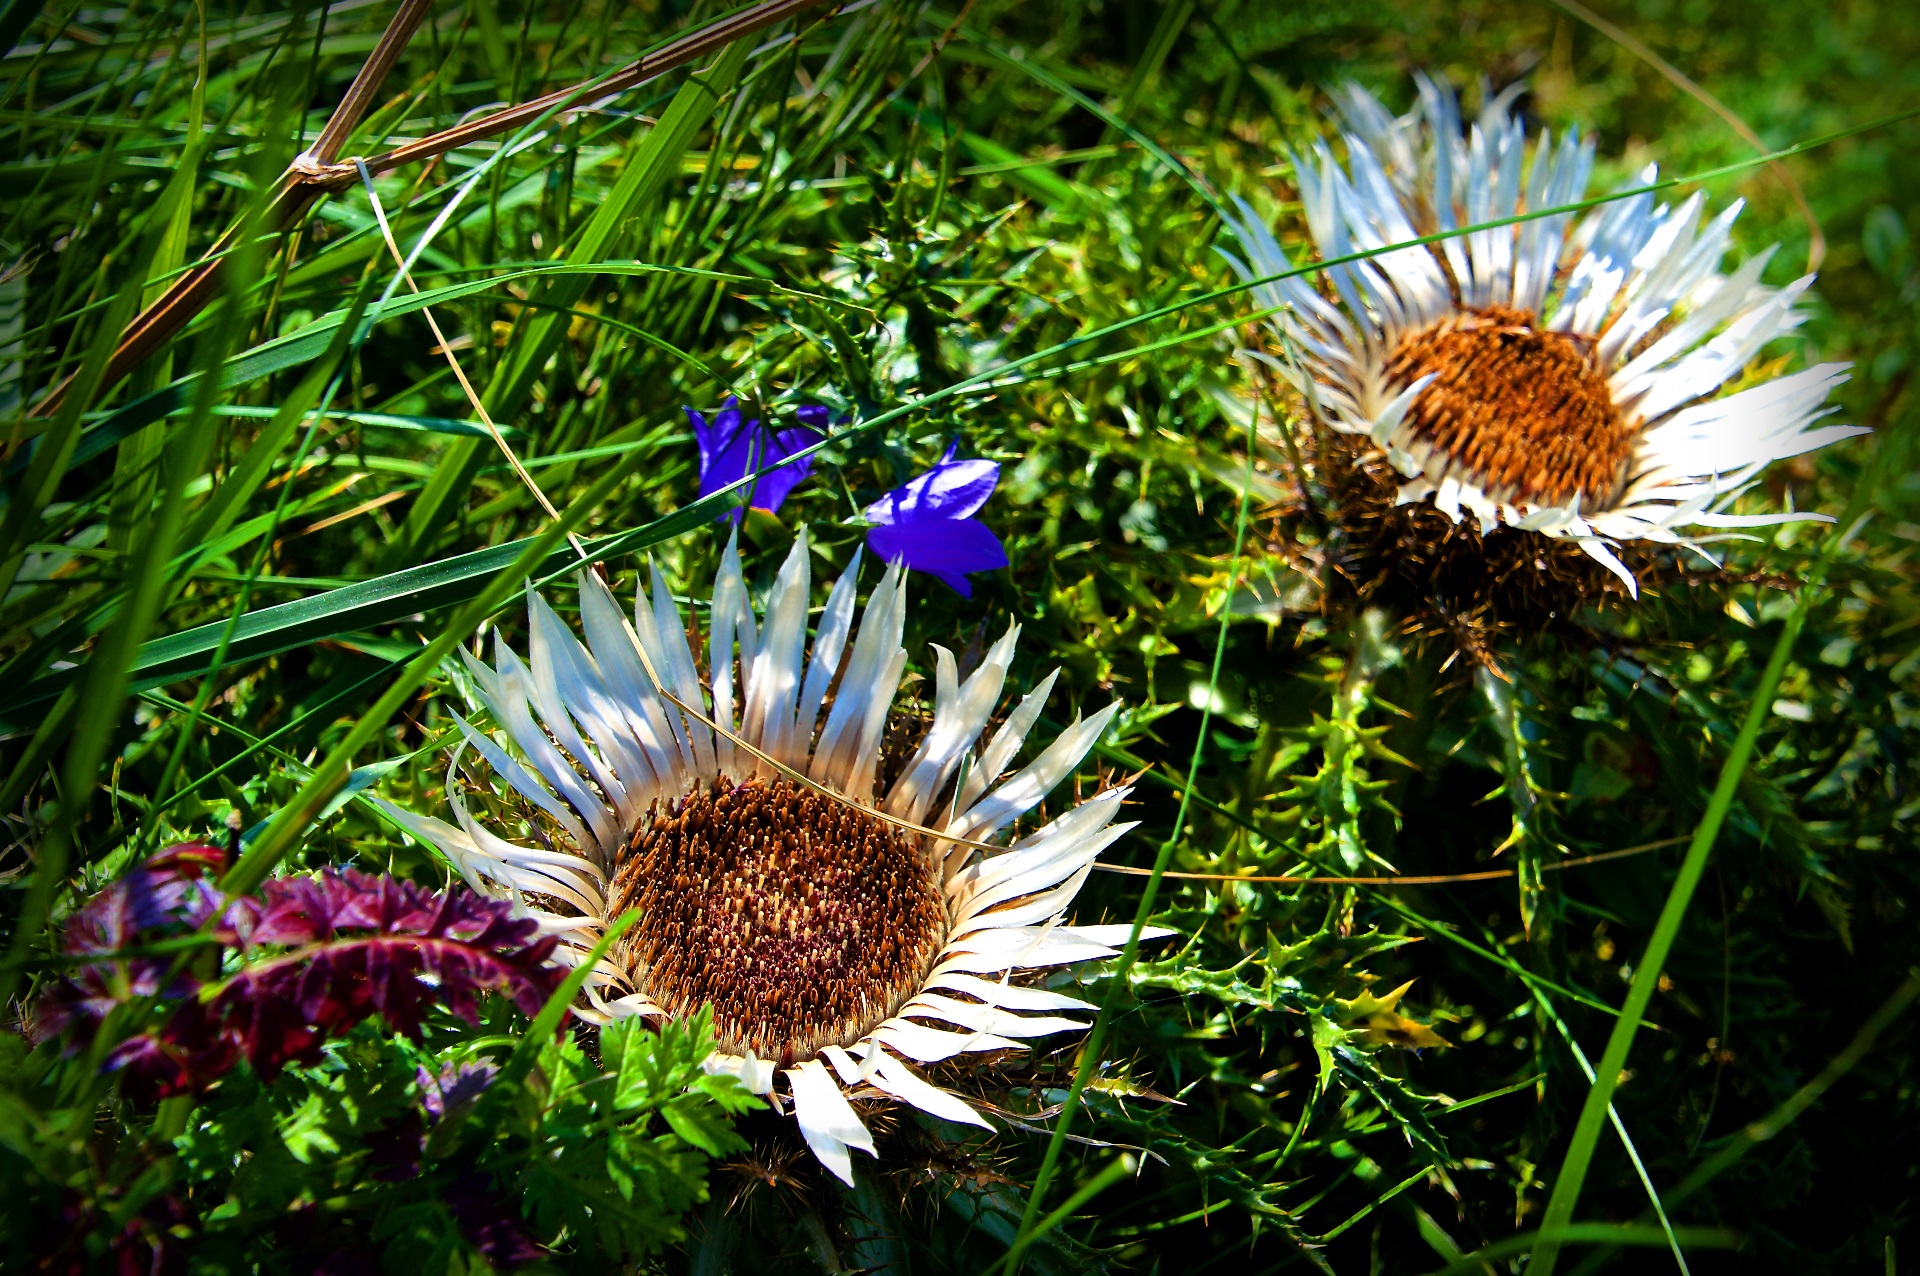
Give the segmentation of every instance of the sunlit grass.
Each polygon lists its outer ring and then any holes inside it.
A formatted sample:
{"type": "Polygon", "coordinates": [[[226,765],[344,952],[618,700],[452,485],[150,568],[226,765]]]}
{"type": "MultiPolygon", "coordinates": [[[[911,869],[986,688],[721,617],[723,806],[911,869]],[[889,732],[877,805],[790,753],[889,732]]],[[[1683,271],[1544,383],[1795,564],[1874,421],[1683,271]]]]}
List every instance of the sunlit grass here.
{"type": "MultiPolygon", "coordinates": [[[[803,522],[823,571],[862,543],[859,511],[959,440],[1003,469],[986,518],[1013,560],[963,599],[915,575],[905,641],[930,706],[934,641],[967,658],[1016,618],[1025,629],[1012,687],[1064,669],[1049,716],[1126,704],[1079,786],[1136,772],[1136,832],[1107,857],[1174,872],[1150,912],[1191,940],[1143,954],[1123,985],[1088,967],[1086,997],[1110,1008],[1092,1055],[1067,1038],[969,1083],[1011,1118],[992,1141],[903,1136],[853,1193],[761,1149],[707,1173],[710,1193],[624,1226],[704,1270],[986,1270],[1044,1219],[1027,1270],[1424,1270],[1492,1245],[1501,1270],[1533,1242],[1589,1087],[1576,1051],[1598,1061],[1683,854],[1670,848],[1527,879],[1395,886],[1220,882],[1218,876],[1448,876],[1690,838],[1737,740],[1751,744],[1696,899],[1659,932],[1672,946],[1613,1100],[1641,1170],[1602,1120],[1573,1222],[1642,1221],[1563,1255],[1668,1264],[1648,1185],[1691,1245],[1747,1244],[1737,1261],[1834,1271],[1879,1261],[1913,1187],[1866,1170],[1916,1119],[1898,1012],[1873,1018],[1912,963],[1914,540],[1915,122],[1896,122],[1788,159],[1830,244],[1812,320],[1768,360],[1855,362],[1842,411],[1878,433],[1769,475],[1766,500],[1871,516],[1844,545],[1804,528],[1727,546],[1732,582],[1676,585],[1597,621],[1585,647],[1506,635],[1493,682],[1400,616],[1319,610],[1287,547],[1315,534],[1294,437],[1302,406],[1248,370],[1256,308],[1227,267],[1218,210],[1236,194],[1304,244],[1288,152],[1321,134],[1320,89],[1350,75],[1403,103],[1411,67],[1531,83],[1528,112],[1601,135],[1601,191],[1657,159],[1663,178],[1713,171],[1710,199],[1749,198],[1740,251],[1782,242],[1768,279],[1799,273],[1809,228],[1746,141],[1636,57],[1555,9],[1370,13],[1226,3],[922,6],[893,2],[806,13],[661,79],[372,179],[419,293],[402,282],[357,175],[283,232],[263,219],[278,176],[319,134],[392,15],[387,7],[7,11],[18,40],[0,64],[0,398],[9,443],[0,554],[9,987],[23,997],[54,979],[55,923],[158,846],[245,832],[235,885],[336,864],[447,886],[451,871],[351,793],[436,810],[467,677],[452,650],[494,624],[518,643],[529,577],[569,609],[575,532],[624,598],[652,555],[684,594],[710,578],[723,546],[682,413],[736,395],[761,416],[820,401],[846,417],[778,516],[749,514],[740,539],[750,588],[764,590],[803,522]],[[119,331],[229,233],[219,287],[125,378],[102,384],[119,331]],[[1823,1110],[1741,1160],[1737,1133],[1819,1082],[1823,1110]],[[1765,660],[1803,597],[1805,625],[1770,684],[1765,660]],[[1528,838],[1505,855],[1520,792],[1530,793],[1528,838]]],[[[6,1244],[36,1255],[60,1210],[100,1256],[129,1218],[152,1239],[177,1201],[184,1236],[273,1268],[353,1236],[436,1272],[477,1252],[451,1164],[378,1188],[364,1161],[380,1132],[329,1107],[350,1084],[406,1086],[410,1067],[526,1041],[527,1021],[503,1006],[476,1029],[449,1019],[416,1048],[365,1029],[325,1067],[156,1112],[116,1098],[111,1081],[6,1035],[6,1244]],[[207,1150],[226,1122],[264,1169],[248,1181],[207,1150]]],[[[1869,10],[1654,12],[1607,13],[1709,88],[1776,150],[1920,106],[1911,25],[1869,10]]],[[[338,157],[375,155],[480,114],[599,77],[725,10],[480,3],[430,12],[338,157]]],[[[526,1212],[565,1264],[600,1271],[615,1244],[548,1199],[607,1171],[489,1163],[493,1208],[526,1212]]],[[[1079,921],[1133,919],[1143,879],[1096,874],[1075,905],[1079,921]]],[[[555,1098],[543,1117],[492,1115],[505,1141],[582,1110],[555,1098]]],[[[537,1064],[590,1084],[592,1046],[537,1064]]]]}

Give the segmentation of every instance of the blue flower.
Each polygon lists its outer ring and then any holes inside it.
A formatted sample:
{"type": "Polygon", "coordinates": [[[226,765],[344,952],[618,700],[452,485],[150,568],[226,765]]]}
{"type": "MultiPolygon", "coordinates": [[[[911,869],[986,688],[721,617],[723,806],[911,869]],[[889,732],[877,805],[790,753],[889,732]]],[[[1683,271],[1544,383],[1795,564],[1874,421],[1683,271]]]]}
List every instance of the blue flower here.
{"type": "Polygon", "coordinates": [[[998,484],[999,464],[982,459],[954,460],[958,443],[950,445],[940,463],[867,507],[863,517],[874,526],[867,532],[867,543],[884,562],[901,561],[909,568],[934,575],[965,598],[972,595],[966,574],[1005,568],[1009,561],[999,537],[972,515],[982,507],[998,484]]]}
{"type": "Polygon", "coordinates": [[[491,1084],[499,1070],[491,1061],[482,1060],[477,1062],[445,1063],[437,1075],[428,1071],[424,1065],[418,1066],[416,1076],[423,1108],[436,1124],[471,1107],[491,1084]]]}
{"type": "MultiPolygon", "coordinates": [[[[812,456],[789,461],[794,454],[824,440],[829,409],[818,405],[801,406],[794,414],[802,424],[777,431],[763,427],[758,419],[742,422],[736,398],[730,396],[711,419],[690,407],[685,408],[699,452],[700,474],[699,497],[707,497],[759,470],[778,465],[773,471],[762,475],[748,487],[745,505],[775,513],[787,496],[812,471],[812,456]]],[[[737,506],[717,517],[739,523],[744,508],[737,506]]]]}

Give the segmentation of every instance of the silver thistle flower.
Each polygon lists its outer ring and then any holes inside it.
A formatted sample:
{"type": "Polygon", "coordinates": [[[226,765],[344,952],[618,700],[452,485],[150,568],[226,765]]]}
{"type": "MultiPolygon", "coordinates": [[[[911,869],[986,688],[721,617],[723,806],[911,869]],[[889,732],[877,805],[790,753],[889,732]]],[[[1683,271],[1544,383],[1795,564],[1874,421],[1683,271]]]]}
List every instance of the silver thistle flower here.
{"type": "MultiPolygon", "coordinates": [[[[1699,193],[1673,208],[1642,192],[1596,207],[1574,227],[1572,214],[1555,214],[1324,268],[1329,297],[1299,276],[1257,286],[1262,305],[1285,308],[1274,325],[1293,358],[1279,365],[1329,430],[1370,438],[1403,478],[1399,503],[1428,500],[1455,522],[1471,515],[1484,533],[1505,525],[1575,542],[1637,593],[1636,580],[1611,547],[1638,541],[1700,549],[1708,533],[1797,521],[1831,521],[1818,513],[1726,513],[1768,465],[1866,431],[1858,426],[1816,425],[1849,365],[1830,362],[1713,398],[1767,343],[1801,322],[1795,306],[1812,275],[1778,289],[1760,283],[1771,249],[1724,275],[1718,270],[1740,202],[1707,221],[1699,193]]],[[[1592,143],[1543,131],[1533,145],[1509,110],[1517,87],[1493,98],[1467,128],[1450,88],[1422,74],[1417,108],[1397,118],[1357,85],[1337,94],[1349,162],[1342,168],[1323,142],[1294,162],[1309,230],[1322,256],[1329,259],[1582,200],[1593,164],[1592,143]]],[[[1231,225],[1247,256],[1229,260],[1249,280],[1290,270],[1288,254],[1243,201],[1231,225]]]]}
{"type": "Polygon", "coordinates": [[[1005,848],[981,850],[1071,774],[1111,720],[1118,704],[1072,724],[1025,767],[1007,776],[1058,675],[1048,675],[981,745],[1003,689],[1020,628],[1014,624],[963,682],[952,654],[936,646],[936,713],[918,748],[883,795],[876,784],[892,703],[904,671],[905,577],[898,563],[887,568],[853,632],[858,554],[831,590],[808,654],[809,556],[803,529],[756,624],[734,544],[729,543],[711,601],[708,676],[704,685],[667,583],[653,567],[651,600],[641,591],[629,624],[597,576],[580,576],[584,646],[539,596],[529,598],[530,650],[525,661],[500,642],[493,667],[467,657],[478,699],[501,730],[493,736],[458,718],[464,741],[449,764],[447,794],[456,824],[381,805],[402,827],[447,855],[475,890],[516,899],[562,937],[562,956],[579,963],[611,919],[637,905],[642,917],[588,979],[589,1014],[681,1017],[713,1005],[718,1049],[708,1063],[781,1105],[778,1077],[811,1150],[840,1178],[852,1182],[850,1149],[875,1147],[848,1095],[889,1097],[950,1121],[987,1125],[968,1102],[928,1081],[914,1068],[1086,1026],[1066,1013],[1092,1009],[1071,995],[1010,982],[1016,973],[1112,956],[1129,927],[1063,925],[1064,914],[1100,852],[1133,825],[1112,822],[1128,789],[1107,788],[1005,848]],[[530,808],[518,841],[473,815],[458,771],[468,750],[530,808]],[[966,842],[941,841],[903,826],[929,827],[966,842]],[[736,745],[729,732],[782,766],[736,745]],[[672,696],[656,694],[649,666],[672,696]]]}

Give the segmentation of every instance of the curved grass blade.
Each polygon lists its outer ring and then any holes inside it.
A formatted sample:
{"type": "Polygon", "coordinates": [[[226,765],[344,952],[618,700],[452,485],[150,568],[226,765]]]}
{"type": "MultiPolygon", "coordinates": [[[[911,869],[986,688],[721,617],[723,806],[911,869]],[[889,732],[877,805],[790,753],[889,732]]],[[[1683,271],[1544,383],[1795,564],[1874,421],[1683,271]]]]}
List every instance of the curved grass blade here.
{"type": "Polygon", "coordinates": [[[631,475],[641,459],[638,453],[608,471],[557,519],[535,536],[517,543],[518,551],[496,570],[466,606],[407,665],[378,700],[342,738],[221,883],[229,893],[245,893],[257,888],[297,838],[323,811],[348,776],[353,755],[370,744],[443,659],[487,617],[496,612],[536,568],[560,556],[565,539],[631,475]]]}
{"type": "MultiPolygon", "coordinates": [[[[184,524],[184,494],[187,484],[200,473],[213,442],[216,383],[204,380],[191,416],[165,456],[157,504],[131,555],[128,570],[130,586],[123,608],[86,661],[71,671],[82,682],[75,715],[76,729],[67,745],[61,770],[62,790],[76,800],[63,801],[39,847],[34,870],[17,918],[4,969],[0,969],[0,1005],[11,1001],[25,960],[39,940],[50,907],[66,879],[67,858],[101,765],[105,761],[130,684],[136,651],[158,615],[171,580],[170,561],[184,524]]],[[[248,314],[243,290],[235,288],[216,325],[206,353],[214,363],[242,337],[248,314]]],[[[252,261],[237,262],[231,278],[246,281],[252,261]]],[[[75,419],[81,397],[70,400],[75,419]]]]}
{"type": "MultiPolygon", "coordinates": [[[[537,537],[522,539],[397,572],[299,600],[249,612],[234,629],[226,664],[240,663],[473,598],[496,575],[517,561],[537,537]]],[[[139,691],[209,671],[205,659],[217,646],[228,621],[220,620],[144,644],[131,664],[132,690],[139,691]]],[[[57,696],[78,671],[60,670],[37,679],[0,700],[0,720],[17,724],[20,711],[57,696]]],[[[571,550],[555,550],[528,566],[541,574],[578,560],[571,550]]],[[[587,542],[591,548],[615,538],[587,542]]]]}
{"type": "Polygon", "coordinates": [[[1667,897],[1608,1040],[1541,1219],[1546,1234],[1525,1270],[1532,1276],[1550,1276],[1558,1259],[1559,1243],[1550,1233],[1570,1224],[1606,1117],[1633,1043],[1721,829],[1733,805],[1796,642],[1835,558],[1864,520],[1867,505],[1878,491],[1887,451],[1883,446],[1876,453],[1839,523],[1825,538],[1820,554],[1804,581],[1754,691],[1739,735],[1731,745],[1705,810],[1667,897]]]}
{"type": "MultiPolygon", "coordinates": [[[[488,277],[396,296],[362,320],[354,343],[364,341],[374,325],[433,306],[506,288],[511,283],[554,276],[591,275],[638,277],[665,274],[682,275],[847,309],[849,302],[775,284],[754,276],[633,261],[590,265],[555,264],[531,266],[488,277]]],[[[350,312],[346,308],[321,316],[295,333],[263,343],[228,359],[219,373],[221,387],[228,390],[295,368],[323,355],[350,312]]],[[[187,407],[200,374],[194,373],[102,416],[81,431],[68,466],[75,466],[97,457],[139,429],[187,407]]],[[[41,440],[37,438],[7,466],[8,476],[25,471],[38,453],[41,440]]]]}
{"type": "MultiPolygon", "coordinates": [[[[1465,1276],[1486,1271],[1498,1261],[1571,1243],[1578,1243],[1664,1248],[1668,1243],[1666,1235],[1660,1228],[1607,1223],[1575,1223],[1520,1234],[1466,1255],[1434,1276],[1465,1276]]],[[[1731,1249],[1739,1247],[1742,1238],[1736,1233],[1722,1229],[1689,1227],[1676,1229],[1675,1234],[1681,1244],[1698,1249],[1731,1249]]]]}
{"type": "MultiPolygon", "coordinates": [[[[249,614],[234,633],[233,660],[250,659],[470,598],[487,576],[526,541],[518,541],[393,573],[325,594],[249,614]]],[[[1239,294],[1252,286],[1375,255],[1372,249],[1209,292],[1117,321],[881,412],[796,455],[805,456],[852,433],[867,431],[1133,327],[1239,294]]],[[[681,273],[718,280],[765,285],[754,277],[640,263],[540,267],[396,298],[382,313],[383,317],[482,292],[519,279],[552,273],[611,274],[681,273]]],[[[321,352],[346,314],[337,312],[286,338],[257,347],[225,365],[229,384],[285,369],[321,352]]],[[[143,647],[135,663],[136,688],[149,688],[198,670],[185,660],[214,650],[222,624],[199,627],[143,647]]],[[[590,545],[598,558],[658,543],[709,518],[759,475],[749,475],[733,486],[635,530],[590,545]]],[[[55,698],[71,677],[65,671],[41,677],[0,699],[0,723],[19,725],[19,711],[55,698]]],[[[140,412],[172,410],[191,377],[104,419],[95,429],[110,426],[129,432],[151,419],[140,412]]],[[[1390,246],[1384,252],[1608,201],[1630,190],[1562,209],[1547,209],[1390,246]]],[[[1920,113],[1918,108],[1785,149],[1781,156],[1920,113]]],[[[1754,166],[1758,159],[1634,189],[1658,190],[1754,166]]],[[[564,570],[574,556],[556,552],[540,572],[564,570]]]]}
{"type": "MultiPolygon", "coordinates": [[[[751,37],[730,43],[708,70],[691,74],[657,124],[640,140],[614,188],[597,209],[569,254],[569,265],[591,268],[608,258],[620,235],[659,197],[699,128],[729,96],[749,55],[751,37]]],[[[580,300],[598,273],[589,269],[547,281],[540,298],[546,304],[516,336],[515,346],[501,363],[485,395],[486,411],[495,418],[510,416],[528,396],[570,323],[564,312],[580,300]]],[[[456,495],[467,491],[484,454],[480,441],[461,438],[444,451],[433,479],[414,501],[398,534],[388,548],[385,562],[403,561],[431,545],[444,531],[443,510],[456,495]]]]}

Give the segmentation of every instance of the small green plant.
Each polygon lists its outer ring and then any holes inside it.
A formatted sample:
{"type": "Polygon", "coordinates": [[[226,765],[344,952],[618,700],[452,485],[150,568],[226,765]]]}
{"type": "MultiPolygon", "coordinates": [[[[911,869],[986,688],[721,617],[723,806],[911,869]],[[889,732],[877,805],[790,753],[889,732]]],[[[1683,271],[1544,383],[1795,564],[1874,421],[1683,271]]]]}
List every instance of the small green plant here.
{"type": "Polygon", "coordinates": [[[705,1199],[709,1161],[745,1149],[729,1121],[759,1101],[701,1066],[712,1049],[709,1019],[656,1028],[630,1017],[588,1036],[527,1034],[528,1021],[568,994],[533,923],[462,888],[437,896],[392,878],[347,873],[272,879],[260,897],[226,895],[211,881],[224,859],[216,847],[184,846],[159,854],[98,895],[64,925],[67,975],[51,984],[35,1015],[42,1041],[29,1052],[12,1036],[6,1076],[19,1100],[6,1111],[7,1237],[14,1264],[79,1271],[95,1266],[304,1271],[330,1264],[396,1261],[435,1271],[544,1262],[630,1263],[686,1238],[680,1219],[705,1199]],[[103,1104],[115,1122],[73,1121],[103,1104]]]}

